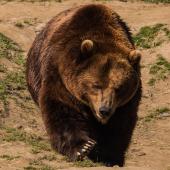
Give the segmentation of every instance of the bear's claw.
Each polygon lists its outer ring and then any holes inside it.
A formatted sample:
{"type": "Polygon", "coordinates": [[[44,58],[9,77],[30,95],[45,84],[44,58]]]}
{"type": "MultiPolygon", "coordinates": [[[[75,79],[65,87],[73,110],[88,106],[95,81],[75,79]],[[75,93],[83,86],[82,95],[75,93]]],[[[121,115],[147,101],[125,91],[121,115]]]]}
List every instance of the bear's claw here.
{"type": "Polygon", "coordinates": [[[78,152],[77,153],[77,160],[83,160],[84,157],[89,154],[90,151],[92,150],[96,143],[94,140],[89,140],[88,142],[83,145],[81,150],[78,152]]]}

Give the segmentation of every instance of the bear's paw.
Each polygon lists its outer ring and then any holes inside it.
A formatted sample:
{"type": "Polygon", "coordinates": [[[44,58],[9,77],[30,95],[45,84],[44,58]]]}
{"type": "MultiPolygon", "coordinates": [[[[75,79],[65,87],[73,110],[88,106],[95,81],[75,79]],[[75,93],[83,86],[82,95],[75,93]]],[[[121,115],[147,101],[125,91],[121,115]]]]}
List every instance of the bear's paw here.
{"type": "Polygon", "coordinates": [[[93,140],[90,140],[88,141],[81,147],[79,151],[77,151],[76,155],[77,153],[77,160],[83,160],[84,157],[87,156],[94,147],[96,144],[97,143],[93,140]]]}

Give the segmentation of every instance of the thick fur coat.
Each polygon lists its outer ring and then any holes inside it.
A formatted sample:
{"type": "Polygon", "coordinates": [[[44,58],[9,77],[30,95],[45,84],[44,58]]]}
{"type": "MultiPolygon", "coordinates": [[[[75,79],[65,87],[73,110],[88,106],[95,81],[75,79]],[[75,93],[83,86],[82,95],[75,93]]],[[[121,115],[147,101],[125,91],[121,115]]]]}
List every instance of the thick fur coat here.
{"type": "Polygon", "coordinates": [[[27,65],[27,80],[28,88],[34,101],[40,108],[45,125],[52,145],[54,149],[63,154],[68,156],[71,160],[80,160],[87,156],[94,161],[100,161],[105,163],[110,166],[115,165],[123,166],[124,162],[124,155],[128,147],[137,119],[137,115],[138,107],[141,96],[140,65],[140,55],[136,51],[128,28],[116,13],[104,5],[90,5],[82,6],[67,10],[54,17],[39,34],[36,38],[28,54],[27,65]]]}

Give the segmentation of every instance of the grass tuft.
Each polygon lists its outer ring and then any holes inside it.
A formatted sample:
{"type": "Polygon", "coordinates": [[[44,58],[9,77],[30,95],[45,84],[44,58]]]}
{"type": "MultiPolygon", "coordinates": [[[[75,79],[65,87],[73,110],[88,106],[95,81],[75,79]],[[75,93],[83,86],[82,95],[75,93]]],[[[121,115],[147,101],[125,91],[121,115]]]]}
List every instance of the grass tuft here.
{"type": "Polygon", "coordinates": [[[159,37],[159,35],[162,31],[169,40],[170,38],[170,33],[169,29],[165,27],[165,24],[157,24],[153,26],[146,26],[141,28],[139,32],[140,33],[138,33],[134,36],[133,37],[134,43],[135,41],[136,46],[146,49],[152,48],[160,45],[165,41],[165,38],[161,37],[163,36],[159,37]]]}
{"type": "Polygon", "coordinates": [[[43,151],[50,151],[51,149],[50,145],[41,138],[33,134],[28,134],[25,132],[24,131],[13,128],[1,127],[2,130],[5,130],[6,134],[3,136],[1,140],[4,141],[9,142],[20,141],[25,143],[31,146],[33,147],[31,148],[38,150],[40,153],[43,149],[43,151]]]}
{"type": "Polygon", "coordinates": [[[24,170],[39,170],[35,167],[31,166],[26,166],[28,167],[24,167],[24,170]]]}
{"type": "Polygon", "coordinates": [[[147,116],[143,118],[142,119],[147,122],[149,122],[153,120],[154,119],[162,117],[162,115],[165,115],[163,114],[168,113],[170,116],[170,109],[167,107],[160,107],[162,108],[158,108],[152,111],[149,112],[151,113],[147,116]]]}
{"type": "Polygon", "coordinates": [[[29,169],[33,168],[36,168],[38,170],[54,170],[54,168],[49,165],[48,165],[44,163],[43,163],[42,159],[43,160],[42,158],[37,158],[39,159],[34,159],[29,162],[29,166],[27,167],[25,167],[25,169],[28,168],[26,169],[31,168],[29,169]]]}
{"type": "Polygon", "coordinates": [[[165,4],[170,3],[170,0],[142,0],[145,2],[154,3],[158,4],[159,3],[164,3],[165,4]]]}
{"type": "Polygon", "coordinates": [[[8,104],[9,106],[9,98],[16,95],[19,96],[19,95],[22,90],[26,90],[25,72],[24,68],[25,64],[25,60],[23,56],[23,52],[19,46],[13,41],[12,40],[1,33],[0,34],[0,60],[3,58],[5,58],[10,61],[8,62],[15,63],[19,69],[13,68],[13,71],[9,71],[7,68],[7,66],[0,64],[0,73],[3,73],[3,75],[4,76],[0,77],[0,99],[3,104],[3,108],[4,109],[0,110],[0,117],[6,117],[7,114],[8,116],[9,109],[8,104]]]}
{"type": "Polygon", "coordinates": [[[25,75],[23,71],[21,70],[22,71],[14,72],[7,72],[5,78],[2,78],[4,79],[0,81],[0,99],[2,102],[4,106],[4,108],[1,114],[4,115],[8,114],[9,111],[8,104],[9,103],[8,100],[11,96],[17,95],[18,97],[18,93],[19,94],[21,90],[26,90],[26,86],[25,75]]]}
{"type": "Polygon", "coordinates": [[[44,160],[53,161],[57,159],[56,156],[51,154],[52,155],[44,155],[44,156],[39,158],[40,160],[44,160]]]}
{"type": "Polygon", "coordinates": [[[9,161],[19,158],[21,157],[19,156],[14,156],[8,155],[4,154],[6,155],[1,155],[0,157],[1,159],[5,159],[9,161]]]}
{"type": "Polygon", "coordinates": [[[16,21],[15,26],[19,28],[23,28],[24,26],[25,25],[21,22],[17,22],[16,21]]]}
{"type": "Polygon", "coordinates": [[[100,163],[95,163],[88,159],[83,159],[85,160],[79,161],[74,162],[74,165],[78,167],[95,167],[102,166],[102,164],[100,163]]]}
{"type": "Polygon", "coordinates": [[[156,81],[156,79],[154,78],[150,78],[148,82],[148,85],[151,86],[155,85],[156,81]]]}
{"type": "Polygon", "coordinates": [[[62,0],[5,0],[3,1],[10,2],[14,1],[19,2],[32,2],[30,3],[39,2],[50,2],[54,1],[55,2],[62,2],[62,0]]]}
{"type": "Polygon", "coordinates": [[[6,66],[2,64],[0,64],[0,71],[1,73],[5,73],[7,70],[6,66]]]}
{"type": "Polygon", "coordinates": [[[165,59],[160,53],[159,55],[158,53],[156,62],[151,65],[150,68],[149,72],[152,76],[152,77],[148,82],[149,85],[151,86],[155,85],[156,81],[163,80],[165,80],[168,76],[170,73],[170,62],[165,59]]]}
{"type": "Polygon", "coordinates": [[[21,55],[23,51],[21,49],[18,45],[19,44],[17,44],[9,38],[4,35],[1,32],[0,35],[0,58],[6,58],[13,61],[18,55],[19,54],[21,55]]]}

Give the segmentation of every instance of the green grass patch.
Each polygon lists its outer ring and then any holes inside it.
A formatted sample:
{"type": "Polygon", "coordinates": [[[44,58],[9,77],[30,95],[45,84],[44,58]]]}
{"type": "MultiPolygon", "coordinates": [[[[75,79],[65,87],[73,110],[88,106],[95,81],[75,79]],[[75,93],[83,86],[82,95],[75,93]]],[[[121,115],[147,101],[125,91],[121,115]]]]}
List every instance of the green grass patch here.
{"type": "Polygon", "coordinates": [[[29,25],[33,25],[32,20],[30,19],[26,19],[22,22],[24,22],[24,24],[29,25]]]}
{"type": "Polygon", "coordinates": [[[39,159],[33,159],[35,160],[31,160],[29,164],[32,166],[42,165],[43,164],[41,160],[39,159]]]}
{"type": "Polygon", "coordinates": [[[161,107],[156,109],[148,112],[150,112],[150,114],[149,115],[143,118],[142,118],[145,122],[149,122],[153,120],[154,119],[160,118],[163,114],[167,113],[170,114],[170,109],[167,107],[161,107]]]}
{"type": "Polygon", "coordinates": [[[13,93],[14,90],[25,90],[26,88],[25,73],[21,70],[22,71],[14,72],[8,72],[5,79],[4,78],[4,83],[6,87],[6,92],[9,93],[13,93]]]}
{"type": "Polygon", "coordinates": [[[150,86],[154,86],[156,82],[156,79],[154,78],[150,78],[148,82],[149,87],[150,86]]]}
{"type": "Polygon", "coordinates": [[[53,161],[57,159],[57,157],[53,154],[49,154],[51,155],[45,155],[39,158],[40,160],[44,160],[53,161]]]}
{"type": "Polygon", "coordinates": [[[39,169],[42,170],[56,170],[54,168],[48,165],[44,165],[39,169]]]}
{"type": "Polygon", "coordinates": [[[0,155],[0,158],[3,159],[10,161],[21,157],[19,156],[14,156],[8,155],[4,154],[6,155],[0,155]]]}
{"type": "Polygon", "coordinates": [[[159,3],[164,3],[165,4],[170,3],[170,0],[142,0],[145,2],[154,3],[158,4],[159,3]]]}
{"type": "Polygon", "coordinates": [[[5,73],[7,70],[6,66],[2,64],[0,64],[0,71],[1,73],[5,73]]]}
{"type": "Polygon", "coordinates": [[[14,1],[19,2],[32,2],[30,3],[39,2],[62,2],[62,0],[5,0],[3,1],[10,2],[14,2],[12,1],[16,2],[14,1]]]}
{"type": "Polygon", "coordinates": [[[38,170],[54,170],[54,168],[44,163],[43,163],[42,159],[43,160],[42,158],[37,158],[39,159],[34,159],[29,162],[29,166],[24,168],[29,168],[27,167],[32,168],[36,168],[38,170]]]}
{"type": "Polygon", "coordinates": [[[113,1],[111,0],[93,0],[96,1],[104,1],[102,2],[113,1]]]}
{"type": "Polygon", "coordinates": [[[4,117],[8,114],[9,110],[9,103],[7,99],[6,88],[5,84],[3,80],[0,80],[0,100],[2,101],[3,105],[3,110],[0,110],[0,117],[4,117]]]}
{"type": "Polygon", "coordinates": [[[23,168],[25,169],[23,170],[38,170],[36,167],[32,166],[28,166],[23,168]]]}
{"type": "Polygon", "coordinates": [[[19,46],[13,41],[12,40],[1,33],[0,34],[0,60],[3,58],[5,58],[9,60],[9,62],[14,63],[19,66],[17,67],[19,68],[13,68],[13,71],[8,71],[7,66],[0,64],[0,73],[3,73],[3,77],[0,78],[0,99],[3,104],[3,110],[0,111],[0,117],[6,117],[4,116],[8,115],[9,109],[8,104],[9,106],[9,99],[10,97],[15,95],[19,96],[19,94],[21,91],[22,90],[26,90],[25,70],[25,60],[23,54],[23,52],[19,46]]]}
{"type": "Polygon", "coordinates": [[[159,55],[158,53],[156,62],[150,65],[149,73],[153,76],[152,77],[148,82],[149,85],[151,86],[155,85],[156,82],[160,80],[165,80],[168,76],[170,73],[170,62],[165,59],[160,53],[159,55]]]}
{"type": "Polygon", "coordinates": [[[18,21],[18,22],[15,23],[15,26],[21,28],[25,27],[24,26],[24,24],[23,23],[18,21]]]}
{"type": "Polygon", "coordinates": [[[155,113],[158,115],[162,114],[166,112],[170,112],[170,109],[167,107],[161,107],[163,108],[159,108],[155,110],[155,113]]]}
{"type": "Polygon", "coordinates": [[[81,167],[95,167],[102,166],[102,163],[95,163],[88,159],[83,159],[85,160],[79,161],[74,162],[74,166],[81,167]]]}
{"type": "Polygon", "coordinates": [[[33,26],[34,25],[38,22],[37,19],[38,18],[32,18],[34,19],[30,18],[26,18],[28,19],[24,19],[23,22],[25,25],[29,26],[33,26]]]}
{"type": "Polygon", "coordinates": [[[163,31],[167,34],[166,35],[170,40],[170,30],[169,29],[165,27],[164,29],[163,27],[163,31]]]}
{"type": "MultiPolygon", "coordinates": [[[[0,34],[0,58],[6,58],[10,60],[11,61],[17,62],[16,61],[16,60],[18,57],[18,55],[22,55],[22,51],[23,52],[20,47],[19,47],[17,43],[16,43],[12,40],[1,33],[0,34]]],[[[20,56],[19,58],[21,58],[20,56]]]]}
{"type": "Polygon", "coordinates": [[[0,99],[2,102],[4,106],[3,110],[1,111],[0,115],[4,115],[8,114],[9,110],[8,105],[9,104],[8,99],[12,96],[16,95],[19,96],[20,91],[25,90],[26,90],[26,86],[25,75],[23,71],[21,70],[22,71],[14,72],[7,72],[5,76],[6,77],[1,80],[0,81],[0,99]]]}
{"type": "Polygon", "coordinates": [[[141,28],[138,33],[134,36],[133,37],[134,43],[135,41],[136,46],[146,49],[152,48],[160,45],[166,40],[166,38],[170,39],[170,30],[164,26],[166,25],[164,24],[157,24],[153,26],[146,26],[141,28]],[[166,36],[163,37],[158,37],[158,36],[161,32],[166,36]]]}
{"type": "Polygon", "coordinates": [[[37,18],[25,18],[25,19],[17,21],[15,24],[16,27],[21,28],[27,27],[30,26],[36,25],[38,22],[37,18]]]}
{"type": "Polygon", "coordinates": [[[43,149],[43,151],[51,151],[51,148],[48,142],[43,140],[43,139],[33,134],[29,134],[21,130],[13,128],[1,127],[2,130],[5,130],[6,133],[5,134],[1,139],[1,141],[12,142],[16,141],[20,141],[25,143],[29,145],[34,149],[38,150],[40,153],[43,149]]]}

